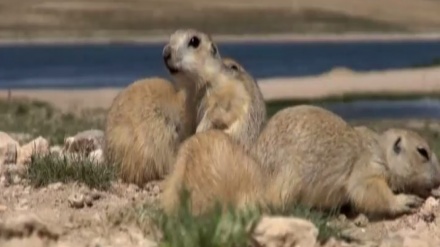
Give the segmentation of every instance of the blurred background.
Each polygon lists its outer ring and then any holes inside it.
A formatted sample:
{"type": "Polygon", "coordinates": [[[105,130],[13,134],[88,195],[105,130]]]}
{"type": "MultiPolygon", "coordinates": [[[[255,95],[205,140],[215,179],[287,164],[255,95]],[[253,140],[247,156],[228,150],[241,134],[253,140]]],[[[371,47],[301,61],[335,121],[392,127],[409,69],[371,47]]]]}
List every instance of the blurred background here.
{"type": "Polygon", "coordinates": [[[440,0],[221,0],[93,0],[0,0],[0,78],[1,100],[0,113],[5,120],[0,125],[0,130],[11,132],[25,132],[32,136],[43,134],[57,143],[66,135],[90,127],[102,128],[106,110],[119,90],[138,79],[151,76],[170,77],[162,63],[161,52],[167,38],[175,29],[192,27],[210,33],[219,44],[221,54],[238,60],[258,81],[268,104],[270,115],[286,106],[301,103],[319,104],[332,110],[352,122],[366,124],[379,129],[397,126],[415,128],[424,132],[430,138],[437,138],[440,127],[440,102],[438,98],[440,86],[440,0]]]}

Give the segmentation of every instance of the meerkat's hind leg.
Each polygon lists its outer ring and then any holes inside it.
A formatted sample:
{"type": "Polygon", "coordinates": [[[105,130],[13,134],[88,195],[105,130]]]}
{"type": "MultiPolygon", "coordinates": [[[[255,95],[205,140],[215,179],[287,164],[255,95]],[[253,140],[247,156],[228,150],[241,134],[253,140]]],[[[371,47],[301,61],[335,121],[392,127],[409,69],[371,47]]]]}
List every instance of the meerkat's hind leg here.
{"type": "Polygon", "coordinates": [[[348,195],[351,202],[357,211],[364,213],[370,216],[395,217],[404,214],[415,212],[419,206],[423,203],[423,199],[415,195],[401,194],[396,195],[393,193],[383,177],[379,176],[372,176],[368,177],[364,177],[361,179],[357,179],[349,181],[348,195]]]}

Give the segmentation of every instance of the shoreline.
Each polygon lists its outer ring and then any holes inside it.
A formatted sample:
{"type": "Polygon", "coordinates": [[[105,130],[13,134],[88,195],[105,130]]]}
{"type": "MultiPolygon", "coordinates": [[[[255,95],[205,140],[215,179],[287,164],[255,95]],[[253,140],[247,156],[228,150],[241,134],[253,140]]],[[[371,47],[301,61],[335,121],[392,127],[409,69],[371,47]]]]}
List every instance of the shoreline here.
{"type": "MultiPolygon", "coordinates": [[[[284,78],[274,78],[258,80],[259,85],[266,101],[312,100],[319,100],[323,98],[366,94],[371,95],[403,95],[407,96],[416,95],[431,95],[436,94],[440,95],[440,67],[435,67],[431,68],[407,69],[369,72],[340,71],[336,70],[328,73],[316,76],[284,78]]],[[[24,98],[45,101],[52,104],[61,109],[66,110],[75,110],[89,108],[108,108],[113,100],[122,88],[112,87],[108,88],[82,89],[77,88],[67,89],[11,89],[11,99],[24,98]]],[[[8,99],[8,90],[0,90],[0,99],[8,99]]]]}
{"type": "MultiPolygon", "coordinates": [[[[407,41],[440,41],[440,33],[347,33],[343,34],[256,34],[230,35],[212,35],[217,42],[224,43],[250,43],[273,42],[368,42],[377,41],[384,42],[407,41]]],[[[167,42],[169,35],[153,35],[131,36],[124,36],[122,35],[113,37],[109,34],[108,36],[82,37],[66,37],[68,38],[53,37],[11,38],[0,37],[0,46],[17,45],[46,45],[69,44],[106,44],[123,43],[146,44],[155,44],[167,42]]]]}

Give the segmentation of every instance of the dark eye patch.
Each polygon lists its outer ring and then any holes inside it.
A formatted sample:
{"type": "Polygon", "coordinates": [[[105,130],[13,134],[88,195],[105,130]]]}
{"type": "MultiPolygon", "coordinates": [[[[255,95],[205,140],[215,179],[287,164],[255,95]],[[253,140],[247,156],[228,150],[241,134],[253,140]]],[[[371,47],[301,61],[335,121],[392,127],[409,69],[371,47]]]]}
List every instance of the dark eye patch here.
{"type": "Polygon", "coordinates": [[[429,155],[426,149],[424,148],[418,147],[417,149],[418,153],[422,156],[427,160],[429,160],[429,155]]]}
{"type": "Polygon", "coordinates": [[[188,43],[189,48],[190,47],[197,48],[200,44],[201,40],[197,36],[193,36],[188,43]]]}
{"type": "Polygon", "coordinates": [[[239,69],[237,65],[234,64],[230,66],[230,68],[236,71],[240,70],[239,69]]]}

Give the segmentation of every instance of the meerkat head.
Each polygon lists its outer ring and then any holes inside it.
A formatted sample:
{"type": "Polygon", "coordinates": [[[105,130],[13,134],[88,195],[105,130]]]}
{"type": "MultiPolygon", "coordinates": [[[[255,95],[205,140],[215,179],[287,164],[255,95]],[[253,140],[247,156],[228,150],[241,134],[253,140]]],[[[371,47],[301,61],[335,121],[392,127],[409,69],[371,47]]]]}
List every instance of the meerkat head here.
{"type": "MultiPolygon", "coordinates": [[[[235,60],[229,57],[225,57],[223,58],[222,59],[223,63],[228,70],[232,76],[233,77],[238,79],[246,84],[252,83],[258,86],[257,82],[252,75],[248,73],[246,69],[239,63],[235,60]]],[[[252,86],[253,85],[244,85],[249,89],[247,90],[251,90],[252,86]]]]}
{"type": "Polygon", "coordinates": [[[413,131],[401,129],[390,129],[382,133],[381,138],[381,144],[386,150],[385,154],[391,175],[391,187],[396,191],[409,191],[418,195],[425,197],[430,195],[431,190],[440,186],[440,166],[436,154],[430,148],[427,142],[420,135],[413,131]]]}
{"type": "Polygon", "coordinates": [[[170,36],[168,44],[166,44],[163,50],[163,56],[164,62],[168,70],[173,77],[178,77],[178,80],[185,79],[191,81],[197,81],[209,80],[209,77],[214,75],[221,69],[223,65],[217,46],[213,41],[209,34],[204,33],[193,29],[181,29],[176,31],[170,36]]]}

